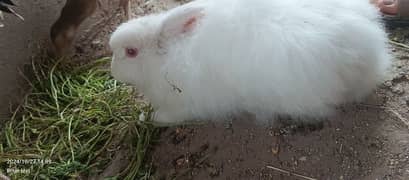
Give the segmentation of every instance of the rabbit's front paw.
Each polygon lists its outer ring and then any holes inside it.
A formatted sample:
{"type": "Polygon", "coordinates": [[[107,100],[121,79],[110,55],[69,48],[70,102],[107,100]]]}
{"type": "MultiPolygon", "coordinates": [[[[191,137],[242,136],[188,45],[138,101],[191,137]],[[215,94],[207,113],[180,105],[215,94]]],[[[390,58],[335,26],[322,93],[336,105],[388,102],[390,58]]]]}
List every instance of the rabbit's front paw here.
{"type": "Polygon", "coordinates": [[[174,113],[170,111],[164,111],[159,110],[155,113],[154,118],[154,122],[155,122],[161,125],[174,125],[178,124],[184,120],[178,116],[177,113],[174,113]]]}

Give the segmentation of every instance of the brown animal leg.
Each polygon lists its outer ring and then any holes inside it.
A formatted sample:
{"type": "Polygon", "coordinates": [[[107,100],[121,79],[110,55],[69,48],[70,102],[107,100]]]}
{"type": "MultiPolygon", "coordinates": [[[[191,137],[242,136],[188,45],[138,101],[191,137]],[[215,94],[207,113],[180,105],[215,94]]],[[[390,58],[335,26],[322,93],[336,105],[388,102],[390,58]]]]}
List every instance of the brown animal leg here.
{"type": "Polygon", "coordinates": [[[56,22],[52,25],[51,30],[50,36],[54,47],[54,55],[58,57],[63,56],[69,50],[72,43],[77,33],[78,28],[83,21],[88,17],[92,15],[95,10],[97,6],[97,0],[67,0],[65,5],[62,10],[60,16],[56,22]]]}

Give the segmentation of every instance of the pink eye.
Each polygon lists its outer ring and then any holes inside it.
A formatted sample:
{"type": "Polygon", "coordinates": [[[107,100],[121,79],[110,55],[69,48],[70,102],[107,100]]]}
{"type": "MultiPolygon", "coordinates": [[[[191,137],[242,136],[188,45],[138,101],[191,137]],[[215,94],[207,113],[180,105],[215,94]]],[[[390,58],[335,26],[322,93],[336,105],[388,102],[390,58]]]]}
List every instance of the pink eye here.
{"type": "Polygon", "coordinates": [[[128,57],[132,58],[137,56],[138,54],[138,49],[136,48],[127,48],[125,49],[126,53],[127,57],[128,57]]]}

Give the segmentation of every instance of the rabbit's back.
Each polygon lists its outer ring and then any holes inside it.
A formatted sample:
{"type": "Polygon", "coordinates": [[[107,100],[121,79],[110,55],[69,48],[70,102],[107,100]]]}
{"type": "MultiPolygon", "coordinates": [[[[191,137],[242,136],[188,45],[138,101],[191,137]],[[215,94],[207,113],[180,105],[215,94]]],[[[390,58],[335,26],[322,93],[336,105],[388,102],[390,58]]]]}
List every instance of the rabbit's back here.
{"type": "Polygon", "coordinates": [[[167,63],[164,68],[169,78],[176,79],[178,83],[187,93],[183,98],[184,103],[189,105],[190,113],[195,114],[222,114],[227,111],[242,109],[259,114],[267,113],[284,113],[294,115],[304,115],[319,116],[326,115],[334,105],[352,100],[358,100],[371,91],[383,78],[389,63],[389,57],[386,46],[386,36],[379,22],[377,10],[364,0],[313,0],[309,1],[299,0],[274,1],[268,0],[219,0],[209,1],[203,20],[191,37],[186,40],[174,45],[167,63]]]}

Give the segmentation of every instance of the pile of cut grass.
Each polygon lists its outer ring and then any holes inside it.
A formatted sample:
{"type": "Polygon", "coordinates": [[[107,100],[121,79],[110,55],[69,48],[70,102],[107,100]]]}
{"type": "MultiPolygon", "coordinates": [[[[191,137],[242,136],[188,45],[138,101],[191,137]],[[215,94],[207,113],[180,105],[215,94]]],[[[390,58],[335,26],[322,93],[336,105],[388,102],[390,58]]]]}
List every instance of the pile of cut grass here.
{"type": "Polygon", "coordinates": [[[127,165],[119,172],[112,179],[147,179],[149,175],[149,167],[144,158],[156,129],[147,121],[140,121],[141,118],[150,120],[151,107],[137,98],[135,93],[131,88],[117,82],[109,75],[109,71],[104,67],[109,62],[109,58],[105,58],[80,66],[76,66],[65,61],[52,62],[32,63],[33,77],[29,82],[32,90],[25,98],[23,103],[18,107],[10,121],[6,122],[0,141],[0,171],[13,179],[86,179],[98,176],[115,158],[120,148],[127,147],[127,159],[120,163],[127,165]],[[21,168],[22,172],[13,171],[21,168]]]}

